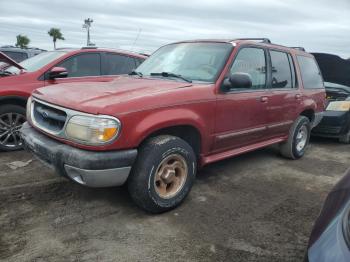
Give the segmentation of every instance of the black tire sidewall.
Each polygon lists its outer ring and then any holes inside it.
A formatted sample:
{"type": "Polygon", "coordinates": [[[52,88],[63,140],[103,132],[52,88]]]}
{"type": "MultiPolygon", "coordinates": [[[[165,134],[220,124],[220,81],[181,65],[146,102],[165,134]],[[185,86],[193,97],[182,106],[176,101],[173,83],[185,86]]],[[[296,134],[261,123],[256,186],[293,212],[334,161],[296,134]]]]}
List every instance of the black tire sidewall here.
{"type": "Polygon", "coordinates": [[[150,175],[148,177],[148,194],[153,200],[158,205],[163,208],[169,208],[173,206],[177,206],[186,196],[189,192],[192,186],[195,175],[196,170],[193,169],[194,161],[191,161],[192,158],[190,153],[184,148],[176,147],[178,148],[172,148],[166,151],[154,162],[152,166],[150,175]],[[188,172],[186,181],[179,193],[173,197],[168,199],[161,198],[156,191],[154,184],[154,180],[159,163],[168,156],[175,153],[183,156],[186,162],[188,168],[188,172]]]}
{"type": "Polygon", "coordinates": [[[305,117],[306,118],[301,118],[294,131],[293,138],[293,140],[292,151],[295,158],[296,159],[298,159],[304,156],[306,149],[309,143],[311,130],[310,121],[305,117]],[[300,129],[300,128],[305,125],[306,127],[308,132],[307,136],[307,140],[305,145],[303,149],[300,151],[297,150],[297,143],[296,145],[297,140],[297,136],[300,129]]]}
{"type": "Polygon", "coordinates": [[[190,145],[183,140],[177,137],[167,136],[161,136],[150,140],[140,149],[138,157],[132,169],[131,174],[128,180],[128,184],[129,192],[137,205],[149,212],[154,213],[160,213],[176,207],[185,199],[191,189],[195,179],[197,168],[197,164],[196,157],[190,145]],[[179,154],[185,159],[188,169],[187,179],[181,190],[174,197],[167,199],[161,198],[156,191],[154,181],[157,169],[162,160],[172,154],[179,154]]]}

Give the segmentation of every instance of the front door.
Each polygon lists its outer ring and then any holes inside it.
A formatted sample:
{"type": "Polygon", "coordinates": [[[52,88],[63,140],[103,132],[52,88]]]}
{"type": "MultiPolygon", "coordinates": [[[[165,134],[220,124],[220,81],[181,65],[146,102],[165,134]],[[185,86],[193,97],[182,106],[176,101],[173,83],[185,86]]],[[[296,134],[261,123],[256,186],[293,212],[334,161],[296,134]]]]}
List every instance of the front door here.
{"type": "Polygon", "coordinates": [[[217,152],[249,145],[256,143],[263,140],[266,134],[267,112],[267,107],[268,101],[266,85],[267,81],[267,64],[266,53],[264,49],[256,47],[244,47],[238,51],[230,70],[230,74],[239,73],[246,73],[251,77],[252,85],[250,88],[241,88],[231,89],[226,92],[222,92],[218,95],[216,121],[216,129],[214,149],[217,152]]]}
{"type": "Polygon", "coordinates": [[[63,83],[86,82],[97,82],[110,81],[114,78],[111,76],[102,76],[102,69],[101,71],[102,65],[101,54],[97,52],[93,52],[89,53],[88,52],[84,53],[78,54],[68,58],[56,65],[56,67],[63,67],[67,69],[68,75],[66,78],[61,78],[51,79],[45,80],[45,85],[59,84],[63,83]]]}

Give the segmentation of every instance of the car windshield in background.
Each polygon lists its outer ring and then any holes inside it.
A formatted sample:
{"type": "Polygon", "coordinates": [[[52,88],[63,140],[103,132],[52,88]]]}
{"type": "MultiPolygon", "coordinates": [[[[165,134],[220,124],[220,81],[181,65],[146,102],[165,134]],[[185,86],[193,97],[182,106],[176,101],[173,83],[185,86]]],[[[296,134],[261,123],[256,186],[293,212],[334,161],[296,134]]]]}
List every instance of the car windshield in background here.
{"type": "Polygon", "coordinates": [[[230,43],[201,43],[181,43],[168,45],[158,49],[155,53],[136,69],[136,71],[144,76],[150,76],[155,77],[155,76],[172,78],[172,75],[179,75],[184,78],[193,81],[210,82],[215,82],[229,55],[233,47],[230,43]]]}
{"type": "MultiPolygon", "coordinates": [[[[23,67],[24,67],[27,72],[32,72],[36,71],[40,69],[44,66],[50,63],[56,59],[66,54],[68,52],[62,51],[51,51],[49,52],[44,52],[39,54],[20,63],[19,64],[23,67]]],[[[7,71],[14,74],[18,74],[20,70],[16,67],[15,66],[11,66],[5,71],[7,71]]]]}

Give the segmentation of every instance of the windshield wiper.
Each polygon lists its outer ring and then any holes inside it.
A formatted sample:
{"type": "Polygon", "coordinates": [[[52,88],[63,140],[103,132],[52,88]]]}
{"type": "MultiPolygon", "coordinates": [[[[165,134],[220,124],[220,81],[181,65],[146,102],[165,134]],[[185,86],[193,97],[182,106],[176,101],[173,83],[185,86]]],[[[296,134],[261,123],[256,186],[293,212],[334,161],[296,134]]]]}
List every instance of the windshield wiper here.
{"type": "Polygon", "coordinates": [[[134,70],[128,74],[131,75],[138,75],[139,77],[143,77],[143,74],[140,72],[138,72],[134,70]]]}
{"type": "Polygon", "coordinates": [[[156,76],[169,77],[173,77],[181,79],[189,83],[192,83],[192,80],[190,80],[178,74],[176,74],[169,72],[163,72],[159,73],[150,73],[151,76],[156,76]]]}

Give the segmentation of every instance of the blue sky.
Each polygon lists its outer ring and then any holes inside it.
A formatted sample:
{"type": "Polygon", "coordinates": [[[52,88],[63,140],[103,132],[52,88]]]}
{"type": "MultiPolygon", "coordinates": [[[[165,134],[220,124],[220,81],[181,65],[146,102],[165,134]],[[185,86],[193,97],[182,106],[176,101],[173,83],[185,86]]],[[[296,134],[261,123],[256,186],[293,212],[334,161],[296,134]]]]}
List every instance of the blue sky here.
{"type": "Polygon", "coordinates": [[[0,0],[0,45],[14,44],[17,34],[25,34],[32,40],[30,45],[51,50],[54,46],[47,32],[51,27],[60,27],[66,40],[57,42],[57,47],[80,47],[86,45],[86,33],[82,27],[84,19],[90,17],[94,19],[91,31],[92,40],[97,46],[128,49],[150,53],[160,46],[167,43],[186,39],[211,38],[268,37],[275,43],[292,46],[303,46],[309,51],[334,53],[346,58],[350,58],[350,0],[344,0],[243,0],[190,1],[146,0],[83,1],[79,0],[64,1],[60,0],[40,0],[10,1],[0,0]],[[139,38],[135,41],[139,32],[139,38]]]}

